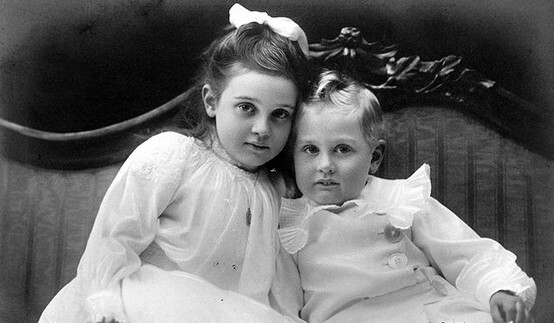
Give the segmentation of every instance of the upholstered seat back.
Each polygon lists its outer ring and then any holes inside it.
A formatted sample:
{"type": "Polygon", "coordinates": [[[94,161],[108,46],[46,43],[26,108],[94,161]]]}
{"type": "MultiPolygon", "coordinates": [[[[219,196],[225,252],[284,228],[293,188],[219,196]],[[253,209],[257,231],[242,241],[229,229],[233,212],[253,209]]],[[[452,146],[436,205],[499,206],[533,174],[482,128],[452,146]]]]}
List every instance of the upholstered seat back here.
{"type": "MultiPolygon", "coordinates": [[[[536,312],[537,318],[550,318],[553,310],[546,305],[554,295],[554,282],[551,278],[554,256],[550,248],[554,243],[554,222],[553,211],[554,191],[553,162],[524,148],[471,118],[446,106],[409,106],[386,114],[387,130],[387,149],[379,176],[387,178],[406,178],[423,163],[431,164],[432,195],[456,213],[482,236],[496,239],[517,255],[519,265],[536,280],[539,290],[536,312]]],[[[0,278],[3,288],[0,300],[0,319],[14,319],[14,313],[19,313],[15,321],[24,321],[25,312],[29,321],[35,321],[42,310],[59,289],[73,278],[103,195],[121,164],[101,168],[72,171],[58,171],[26,166],[2,157],[0,161],[0,215],[0,278]]]]}

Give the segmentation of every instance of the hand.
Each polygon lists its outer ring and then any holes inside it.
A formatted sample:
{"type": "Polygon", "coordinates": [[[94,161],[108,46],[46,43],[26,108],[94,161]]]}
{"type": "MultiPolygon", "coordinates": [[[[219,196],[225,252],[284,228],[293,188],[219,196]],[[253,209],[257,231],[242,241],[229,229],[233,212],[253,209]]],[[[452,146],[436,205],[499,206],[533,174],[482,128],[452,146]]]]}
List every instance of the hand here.
{"type": "Polygon", "coordinates": [[[105,318],[102,318],[102,320],[96,323],[119,323],[121,322],[114,320],[116,319],[111,319],[109,320],[105,318]]]}
{"type": "Polygon", "coordinates": [[[112,318],[113,319],[108,319],[105,317],[100,318],[102,319],[91,320],[87,320],[86,323],[123,323],[121,322],[116,320],[112,318]]]}
{"type": "Polygon", "coordinates": [[[492,295],[490,299],[490,305],[492,318],[494,323],[502,323],[506,322],[515,323],[534,323],[534,320],[529,312],[525,307],[522,299],[518,296],[506,291],[499,291],[492,295]]]}
{"type": "Polygon", "coordinates": [[[124,314],[121,300],[115,292],[103,291],[104,292],[99,292],[87,297],[85,305],[88,313],[88,318],[85,323],[123,323],[127,322],[125,314],[124,314]]]}
{"type": "Polygon", "coordinates": [[[102,320],[101,320],[97,322],[94,323],[118,323],[120,322],[113,319],[109,320],[104,317],[103,316],[102,320]]]}

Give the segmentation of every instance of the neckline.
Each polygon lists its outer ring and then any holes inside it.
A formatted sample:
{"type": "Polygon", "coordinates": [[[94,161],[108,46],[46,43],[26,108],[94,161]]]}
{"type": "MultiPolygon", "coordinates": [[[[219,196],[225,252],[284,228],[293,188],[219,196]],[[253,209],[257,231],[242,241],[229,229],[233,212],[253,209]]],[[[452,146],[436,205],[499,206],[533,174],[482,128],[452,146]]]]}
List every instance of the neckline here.
{"type": "Polygon", "coordinates": [[[250,178],[258,178],[260,171],[260,167],[258,167],[256,171],[250,171],[241,167],[240,165],[229,156],[227,152],[221,144],[217,135],[211,137],[211,150],[216,156],[224,161],[229,165],[235,170],[244,175],[250,178]]]}
{"type": "Polygon", "coordinates": [[[314,212],[321,210],[325,210],[335,212],[341,212],[345,210],[356,206],[360,206],[364,202],[358,198],[345,201],[342,205],[330,204],[320,204],[314,201],[307,197],[303,196],[302,198],[304,198],[306,203],[311,211],[318,210],[314,212]]]}

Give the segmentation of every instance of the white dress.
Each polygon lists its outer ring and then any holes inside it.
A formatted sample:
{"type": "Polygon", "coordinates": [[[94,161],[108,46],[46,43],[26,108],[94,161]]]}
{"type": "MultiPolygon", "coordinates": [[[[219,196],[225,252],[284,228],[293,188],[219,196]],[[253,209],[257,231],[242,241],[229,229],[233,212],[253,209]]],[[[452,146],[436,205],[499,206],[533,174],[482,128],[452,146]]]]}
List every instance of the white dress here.
{"type": "Polygon", "coordinates": [[[301,313],[302,319],[313,322],[491,322],[489,298],[497,290],[509,290],[521,296],[529,310],[533,306],[536,293],[535,283],[515,263],[516,256],[493,240],[480,237],[456,215],[430,196],[431,188],[428,165],[424,165],[407,180],[388,180],[370,176],[359,199],[348,201],[341,206],[328,205],[320,206],[304,197],[296,200],[283,199],[279,235],[284,248],[295,257],[300,274],[304,297],[304,306],[301,313]]]}
{"type": "Polygon", "coordinates": [[[87,318],[85,308],[94,314],[112,312],[127,318],[131,322],[144,322],[221,321],[222,317],[227,321],[259,321],[277,321],[285,319],[268,307],[268,296],[275,270],[275,261],[279,247],[276,236],[279,195],[265,172],[252,173],[244,171],[228,162],[229,158],[216,142],[213,149],[206,148],[200,141],[172,132],[165,132],[151,138],[139,146],[124,163],[104,197],[79,266],[76,278],[60,291],[44,311],[40,322],[83,322],[87,318]]]}

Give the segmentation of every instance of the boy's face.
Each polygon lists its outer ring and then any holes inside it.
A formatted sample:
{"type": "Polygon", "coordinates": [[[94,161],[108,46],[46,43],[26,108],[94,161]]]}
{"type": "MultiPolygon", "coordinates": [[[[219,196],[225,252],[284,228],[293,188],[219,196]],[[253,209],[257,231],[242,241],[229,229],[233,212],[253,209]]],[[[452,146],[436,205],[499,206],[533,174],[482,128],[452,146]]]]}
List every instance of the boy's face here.
{"type": "MultiPolygon", "coordinates": [[[[319,204],[331,204],[340,205],[344,202],[358,197],[366,182],[367,177],[372,165],[372,156],[376,148],[382,142],[370,144],[365,139],[357,119],[340,114],[337,110],[331,107],[320,108],[325,103],[315,103],[306,107],[303,114],[299,118],[297,126],[297,135],[294,145],[294,162],[297,185],[302,193],[319,204]]],[[[380,158],[376,166],[380,163],[380,158]]]]}

